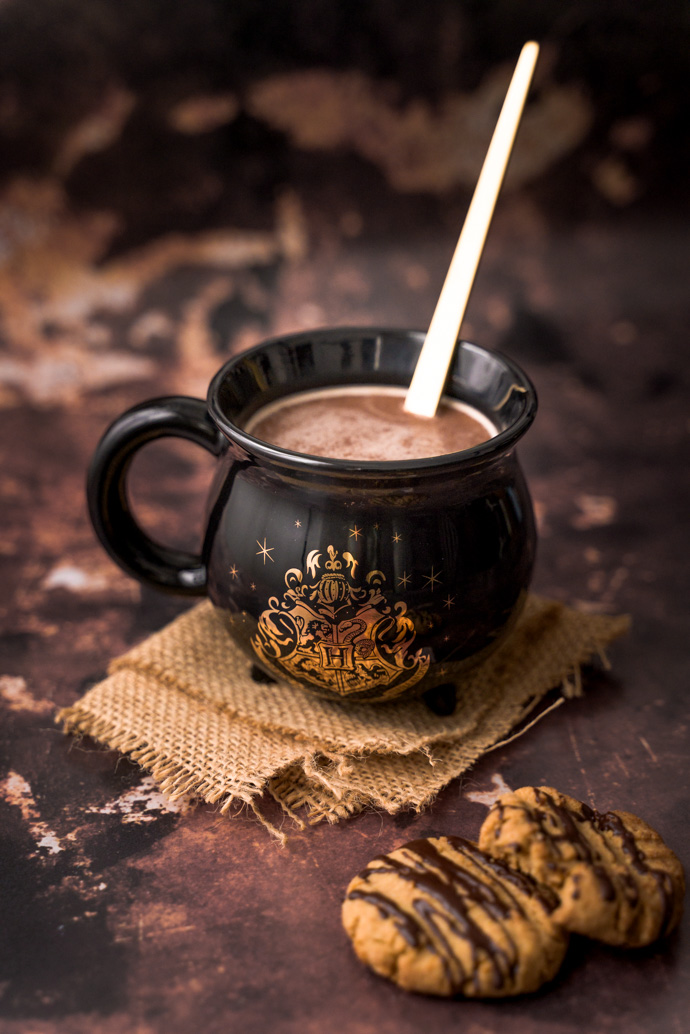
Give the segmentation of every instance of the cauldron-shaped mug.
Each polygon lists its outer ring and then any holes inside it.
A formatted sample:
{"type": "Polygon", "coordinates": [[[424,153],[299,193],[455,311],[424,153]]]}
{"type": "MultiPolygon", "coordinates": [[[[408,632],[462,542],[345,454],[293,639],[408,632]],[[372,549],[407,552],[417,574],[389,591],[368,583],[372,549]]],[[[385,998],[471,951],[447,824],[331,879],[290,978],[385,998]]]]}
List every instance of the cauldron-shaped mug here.
{"type": "Polygon", "coordinates": [[[454,454],[397,462],[356,462],[291,452],[250,436],[242,427],[259,408],[295,392],[346,385],[408,385],[423,341],[423,333],[403,330],[346,328],[306,332],[272,339],[229,360],[211,381],[207,400],[170,396],[136,406],[113,422],[96,449],[89,472],[88,493],[91,521],[105,548],[121,567],[140,580],[172,592],[209,596],[232,636],[249,657],[271,675],[334,700],[376,702],[413,695],[452,680],[498,645],[519,613],[526,596],[535,554],[535,526],[530,498],[514,446],[533,421],[537,404],[533,384],[512,360],[468,342],[459,342],[446,387],[446,396],[470,404],[492,422],[498,432],[484,443],[454,454]],[[143,444],[164,436],[180,436],[202,445],[219,458],[207,506],[207,529],[199,556],[155,544],[137,525],[127,500],[126,481],[131,458],[143,444]]]}

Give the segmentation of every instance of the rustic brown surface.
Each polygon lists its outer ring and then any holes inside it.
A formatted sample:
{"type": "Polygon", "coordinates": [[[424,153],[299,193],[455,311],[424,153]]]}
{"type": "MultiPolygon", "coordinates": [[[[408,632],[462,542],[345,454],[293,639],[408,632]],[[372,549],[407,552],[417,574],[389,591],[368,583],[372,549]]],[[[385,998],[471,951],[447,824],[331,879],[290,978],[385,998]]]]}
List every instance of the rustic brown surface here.
{"type": "MultiPolygon", "coordinates": [[[[612,671],[587,673],[584,697],[558,709],[523,738],[488,755],[423,814],[364,815],[345,824],[296,831],[282,850],[251,817],[169,805],[136,767],[90,743],[63,738],[52,716],[102,676],[108,661],[189,605],[138,587],[112,565],[94,539],[85,511],[83,485],[87,461],[104,426],[130,404],[161,393],[201,394],[223,357],[274,332],[341,323],[427,325],[468,200],[461,174],[442,188],[393,182],[362,128],[371,112],[404,151],[397,113],[365,82],[350,135],[328,143],[316,125],[317,152],[290,136],[291,114],[260,113],[239,115],[234,89],[168,86],[181,106],[167,116],[168,150],[137,153],[149,125],[134,104],[139,84],[118,82],[85,126],[87,102],[76,104],[73,126],[52,125],[23,167],[10,170],[1,187],[0,521],[0,643],[2,920],[0,924],[0,1031],[39,1034],[94,1032],[341,1031],[351,1034],[462,1030],[472,1034],[686,1031],[689,1006],[687,927],[644,952],[624,953],[575,943],[556,984],[529,998],[498,1003],[436,1001],[405,995],[367,972],[355,959],[339,923],[340,902],[347,882],[372,856],[428,832],[476,836],[492,792],[544,782],[600,807],[635,811],[655,826],[690,868],[688,753],[688,538],[690,438],[687,344],[688,211],[659,162],[674,149],[669,124],[653,123],[650,104],[609,106],[610,125],[582,116],[595,86],[574,72],[556,118],[584,119],[567,161],[547,153],[501,201],[469,310],[465,336],[505,350],[525,366],[540,392],[540,413],[520,452],[540,517],[540,551],[534,589],[570,603],[633,615],[633,633],[611,650],[612,671]],[[235,128],[222,178],[206,133],[228,122],[235,128]]],[[[134,489],[142,519],[165,541],[196,545],[212,461],[198,449],[157,444],[137,460],[134,489]]],[[[333,113],[345,89],[338,71],[321,90],[333,113]]],[[[448,94],[475,87],[481,112],[480,61],[472,82],[446,83],[448,94]]],[[[419,146],[438,140],[438,125],[422,120],[419,146]]]]}

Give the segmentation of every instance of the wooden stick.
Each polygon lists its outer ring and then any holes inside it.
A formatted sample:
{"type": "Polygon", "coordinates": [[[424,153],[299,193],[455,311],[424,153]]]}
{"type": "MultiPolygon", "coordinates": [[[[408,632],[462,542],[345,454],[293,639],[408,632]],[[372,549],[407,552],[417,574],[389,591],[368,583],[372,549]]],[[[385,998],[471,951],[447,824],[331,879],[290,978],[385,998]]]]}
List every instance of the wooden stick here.
{"type": "Polygon", "coordinates": [[[404,410],[420,416],[433,417],[441,397],[488,230],[509,159],[539,51],[537,42],[528,42],[523,47],[501,110],[454,255],[451,263],[405,399],[404,410]]]}

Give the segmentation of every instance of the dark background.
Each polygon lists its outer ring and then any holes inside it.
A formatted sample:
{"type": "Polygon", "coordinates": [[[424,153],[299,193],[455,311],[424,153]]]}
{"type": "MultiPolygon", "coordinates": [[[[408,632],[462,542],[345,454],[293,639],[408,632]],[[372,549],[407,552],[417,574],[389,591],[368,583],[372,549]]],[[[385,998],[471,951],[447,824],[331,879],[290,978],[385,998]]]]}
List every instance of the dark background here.
{"type": "MultiPolygon", "coordinates": [[[[9,1032],[299,1030],[520,1032],[684,1032],[689,1008],[686,931],[634,956],[575,944],[555,986],[525,1000],[494,1004],[437,1002],[403,995],[359,967],[339,927],[343,887],[371,856],[431,830],[475,836],[485,812],[481,796],[504,786],[549,783],[597,806],[639,812],[688,863],[688,444],[688,162],[690,11],[686,3],[571,2],[292,2],[5,0],[0,11],[0,853],[0,1030],[9,1032]],[[54,724],[54,713],[102,677],[108,661],[190,604],[141,588],[116,569],[95,541],[84,508],[83,473],[108,421],[138,401],[163,393],[201,394],[224,357],[273,333],[347,323],[427,327],[514,62],[528,37],[542,43],[539,66],[464,325],[464,336],[505,351],[526,367],[540,394],[540,412],[520,451],[539,519],[540,543],[534,589],[580,608],[632,614],[632,633],[611,650],[612,670],[589,669],[583,698],[564,705],[521,739],[487,756],[422,814],[374,815],[299,832],[280,850],[252,817],[169,805],[137,767],[91,743],[68,741],[54,724]]],[[[138,458],[132,480],[139,516],[161,539],[197,548],[211,460],[191,445],[157,444],[138,458]]]]}
{"type": "Polygon", "coordinates": [[[366,161],[357,160],[358,147],[325,148],[325,154],[295,154],[284,134],[250,113],[252,88],[269,77],[325,68],[333,77],[359,69],[372,93],[387,87],[391,113],[422,99],[437,113],[447,96],[458,91],[470,98],[498,64],[514,62],[522,42],[534,36],[543,46],[536,95],[566,85],[579,90],[590,106],[589,123],[565,156],[529,179],[533,198],[572,221],[611,214],[608,205],[649,204],[652,198],[684,202],[688,157],[688,76],[690,33],[688,6],[682,2],[520,2],[428,0],[425,4],[379,0],[363,4],[333,0],[201,2],[38,0],[31,4],[14,0],[0,10],[0,173],[5,184],[18,175],[58,175],[71,204],[88,208],[116,208],[124,223],[117,237],[120,247],[167,229],[227,225],[262,226],[278,189],[288,184],[308,187],[316,180],[362,177],[358,201],[364,203],[369,192],[386,190],[366,161]],[[185,99],[231,95],[238,104],[232,118],[204,121],[203,108],[183,133],[174,128],[174,110],[185,99]],[[109,135],[64,154],[67,135],[97,113],[120,124],[109,135]],[[619,169],[618,193],[615,184],[597,171],[607,160],[619,169]],[[200,183],[213,178],[213,189],[205,197],[200,183]],[[112,99],[117,93],[129,96],[124,107],[112,99]]]}

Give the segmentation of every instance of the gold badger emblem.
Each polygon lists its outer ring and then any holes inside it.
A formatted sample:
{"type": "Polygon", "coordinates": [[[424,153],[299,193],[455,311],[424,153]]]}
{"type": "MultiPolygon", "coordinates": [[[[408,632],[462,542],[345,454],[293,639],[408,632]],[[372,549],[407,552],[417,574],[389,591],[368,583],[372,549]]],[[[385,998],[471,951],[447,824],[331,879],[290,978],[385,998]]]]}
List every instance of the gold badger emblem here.
{"type": "Polygon", "coordinates": [[[267,608],[261,615],[252,645],[261,661],[281,677],[306,681],[324,691],[347,695],[380,690],[380,699],[392,698],[421,679],[429,668],[429,658],[421,651],[409,652],[416,633],[403,601],[390,605],[382,591],[385,575],[379,570],[369,571],[361,585],[354,579],[357,562],[350,552],[343,552],[341,561],[333,545],[328,545],[328,558],[321,569],[322,552],[312,549],[306,560],[306,576],[299,568],[290,568],[285,575],[286,590],[281,599],[270,597],[267,608]]]}

